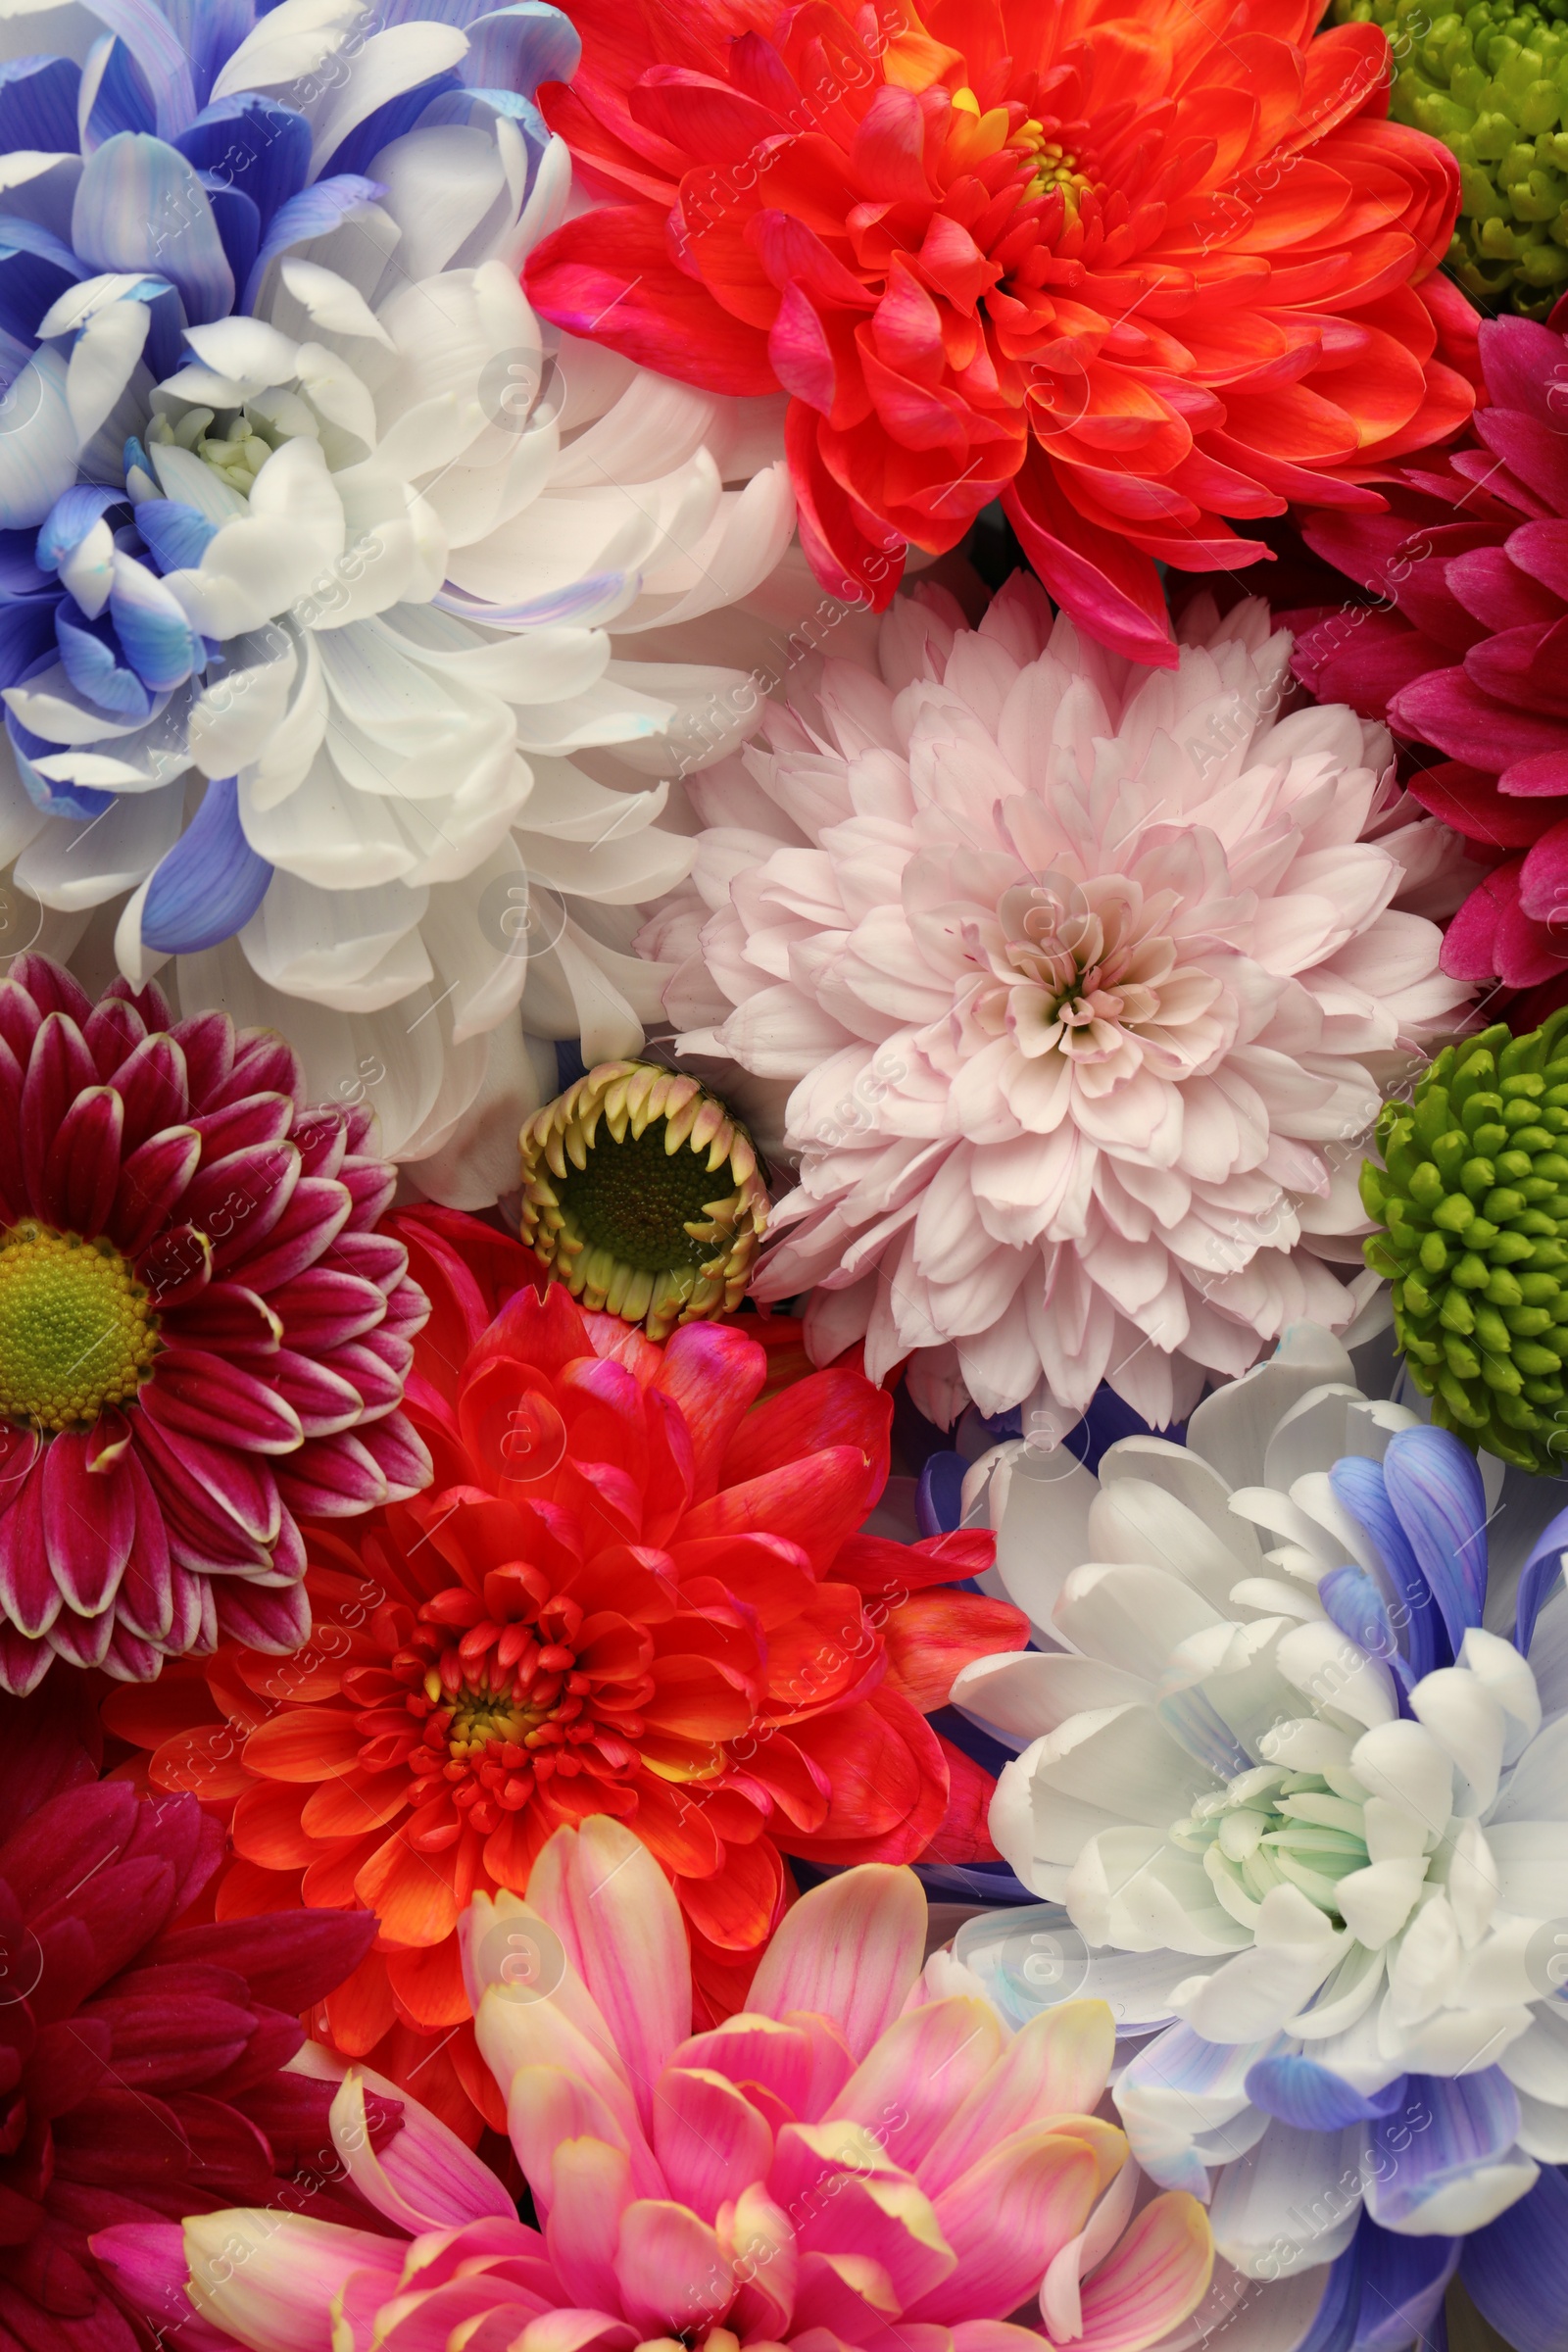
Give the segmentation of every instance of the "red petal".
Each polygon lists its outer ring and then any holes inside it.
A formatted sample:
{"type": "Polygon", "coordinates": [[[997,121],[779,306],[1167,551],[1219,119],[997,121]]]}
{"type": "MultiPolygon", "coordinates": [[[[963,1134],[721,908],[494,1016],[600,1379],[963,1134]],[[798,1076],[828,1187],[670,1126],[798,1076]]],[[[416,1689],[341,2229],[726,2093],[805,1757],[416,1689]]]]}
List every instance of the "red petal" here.
{"type": "Polygon", "coordinates": [[[534,249],[524,282],[530,300],[542,316],[575,333],[589,336],[629,358],[710,391],[742,396],[771,393],[777,386],[763,332],[724,313],[705,286],[677,270],[669,260],[662,220],[652,207],[602,207],[565,223],[534,249]]]}
{"type": "Polygon", "coordinates": [[[287,1453],[298,1446],[303,1434],[296,1412],[262,1381],[209,1350],[177,1346],[164,1349],[155,1360],[154,1378],[142,1391],[141,1405],[167,1429],[183,1431],[211,1444],[229,1444],[265,1453],[287,1453]]]}
{"type": "Polygon", "coordinates": [[[733,1435],[720,1471],[720,1483],[729,1487],[795,1463],[807,1467],[808,1458],[828,1447],[854,1444],[877,1466],[879,1489],[886,1477],[893,1409],[893,1398],[856,1371],[832,1369],[817,1372],[748,1413],[733,1435]]]}
{"type": "Polygon", "coordinates": [[[67,1429],[50,1440],[42,1465],[43,1531],[53,1576],[72,1607],[93,1616],[111,1603],[130,1554],[136,1524],[137,1481],[125,1468],[124,1454],[103,1469],[90,1469],[87,1435],[67,1429]]]}
{"type": "Polygon", "coordinates": [[[1019,473],[1002,494],[1004,507],[1033,566],[1052,595],[1093,639],[1136,662],[1158,667],[1176,667],[1179,660],[1157,572],[1152,560],[1110,533],[1097,531],[1080,516],[1054,483],[1049,459],[1033,448],[1019,473]]]}
{"type": "Polygon", "coordinates": [[[146,1248],[176,1208],[200,1161],[200,1144],[191,1126],[178,1126],[162,1130],[131,1152],[118,1170],[119,1180],[107,1225],[120,1250],[131,1255],[146,1248]]]}

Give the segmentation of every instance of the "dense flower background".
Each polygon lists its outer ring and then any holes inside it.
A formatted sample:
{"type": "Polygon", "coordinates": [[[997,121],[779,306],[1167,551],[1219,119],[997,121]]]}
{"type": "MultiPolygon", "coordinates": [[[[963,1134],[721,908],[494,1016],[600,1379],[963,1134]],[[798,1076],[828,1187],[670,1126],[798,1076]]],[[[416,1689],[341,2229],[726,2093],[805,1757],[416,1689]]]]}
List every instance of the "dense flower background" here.
{"type": "Polygon", "coordinates": [[[1212,0],[0,0],[0,2352],[1568,2352],[1568,1],[1212,0]]]}

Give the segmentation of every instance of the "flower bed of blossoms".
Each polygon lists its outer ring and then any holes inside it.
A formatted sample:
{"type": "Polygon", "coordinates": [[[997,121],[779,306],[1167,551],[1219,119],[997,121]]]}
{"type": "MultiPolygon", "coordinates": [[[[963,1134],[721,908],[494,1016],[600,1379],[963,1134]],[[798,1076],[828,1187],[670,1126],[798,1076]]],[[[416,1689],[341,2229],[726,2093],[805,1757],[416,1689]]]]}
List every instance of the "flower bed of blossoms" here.
{"type": "Polygon", "coordinates": [[[1563,0],[0,0],[0,2352],[1568,2352],[1568,26],[1563,0]]]}

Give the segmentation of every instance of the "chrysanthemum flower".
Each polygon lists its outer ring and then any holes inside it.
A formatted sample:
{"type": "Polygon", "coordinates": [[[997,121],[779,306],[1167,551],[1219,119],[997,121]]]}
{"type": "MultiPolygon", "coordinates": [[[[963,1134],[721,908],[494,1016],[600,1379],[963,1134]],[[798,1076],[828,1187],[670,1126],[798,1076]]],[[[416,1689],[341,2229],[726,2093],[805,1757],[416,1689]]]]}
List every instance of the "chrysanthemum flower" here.
{"type": "Polygon", "coordinates": [[[299,1066],[286,1041],[205,1012],[175,1024],[155,985],[135,995],[118,981],[96,1006],[58,965],[24,954],[0,985],[0,1687],[28,1691],[59,1658],[129,1681],[156,1677],[165,1658],[235,1639],[271,1652],[293,1650],[310,1631],[298,1515],[349,1514],[416,1491],[429,1476],[429,1454],[398,1408],[426,1299],[407,1276],[407,1249],[373,1230],[393,1192],[393,1170],[367,1152],[368,1112],[306,1111],[299,1066]]]}
{"type": "MultiPolygon", "coordinates": [[[[1568,1599],[1557,1584],[1568,1531],[1557,1483],[1521,1479],[1494,1526],[1476,1462],[1453,1436],[1358,1393],[1349,1356],[1327,1334],[1299,1327],[1271,1362],[1204,1399],[1181,1447],[1148,1437],[1109,1447],[1098,1477],[1015,1442],[974,1472],[998,1524],[1000,1581],[1030,1612],[1043,1654],[981,1661],[958,1677],[954,1701],[1022,1749],[999,1782],[992,1832],[1017,1873],[1054,1907],[1008,1928],[1053,1936],[1062,1985],[1120,2003],[1121,2031],[1143,2042],[1118,2077],[1116,2102],[1137,2158],[1160,2183],[1207,2196],[1219,2253],[1246,2278],[1277,2281],[1332,2264],[1325,2311],[1362,2265],[1393,2305],[1414,2298],[1412,2341],[1440,2296],[1463,2237],[1551,2186],[1568,2149],[1568,2099],[1556,1981],[1568,1807],[1557,1760],[1568,1683],[1568,1599]]],[[[1033,2005],[1000,1921],[974,1937],[1008,1975],[1025,2015],[1033,2005]]]]}
{"type": "Polygon", "coordinates": [[[544,1265],[589,1307],[644,1324],[653,1340],[662,1340],[675,1326],[739,1306],[767,1214],[767,1194],[747,1130],[694,1079],[647,1063],[612,1062],[595,1068],[531,1119],[522,1131],[521,1234],[544,1265]]]}
{"type": "MultiPolygon", "coordinates": [[[[0,1860],[0,1950],[5,1966],[0,2101],[0,2328],[7,2345],[55,2352],[148,2352],[160,2324],[177,2344],[188,2314],[175,2296],[154,2307],[113,2267],[105,2275],[88,2249],[92,2231],[208,2213],[236,2197],[374,2232],[386,2225],[355,2190],[334,2148],[328,2118],[333,2086],[284,2069],[305,2038],[295,2013],[338,1983],[365,1953],[371,1923],[341,1911],[232,1923],[178,1926],[219,1867],[221,1838],[191,1797],[142,1801],[122,1782],[68,1784],[50,1795],[8,1778],[0,1860]]],[[[398,2127],[398,2107],[373,2096],[365,2119],[370,2144],[383,2148],[398,2127]]]]}
{"type": "Polygon", "coordinates": [[[544,335],[516,281],[519,261],[569,202],[570,162],[530,102],[537,78],[570,74],[579,42],[561,12],[417,0],[139,5],[102,19],[85,1],[49,12],[46,33],[72,51],[12,61],[0,137],[10,233],[0,264],[7,403],[0,472],[9,627],[0,667],[14,766],[0,791],[0,865],[18,860],[18,890],[69,914],[121,906],[115,952],[135,986],[175,955],[185,998],[298,1036],[315,1093],[370,1089],[391,1154],[429,1165],[423,1189],[480,1206],[512,1184],[515,1126],[549,1093],[521,1040],[592,1033],[591,1058],[639,1050],[652,992],[628,1000],[630,910],[684,872],[687,847],[659,824],[671,773],[740,738],[752,722],[745,671],[713,664],[680,625],[747,594],[775,567],[794,526],[777,404],[742,404],[651,379],[612,355],[544,335]]]}
{"type": "Polygon", "coordinates": [[[1462,12],[1446,8],[1435,16],[1411,0],[1334,0],[1335,23],[1373,21],[1389,30],[1396,60],[1389,112],[1444,141],[1460,164],[1462,195],[1448,266],[1460,284],[1491,308],[1507,307],[1541,318],[1568,286],[1568,25],[1559,0],[1472,0],[1462,12]]]}
{"type": "Polygon", "coordinates": [[[527,284],[542,314],[629,357],[718,392],[790,394],[787,438],[806,545],[823,585],[890,598],[906,545],[943,552],[998,494],[1050,591],[1102,642],[1143,661],[1176,666],[1156,562],[1197,572],[1255,562],[1267,550],[1228,526],[1301,503],[1378,509],[1359,481],[1383,460],[1443,438],[1470,414],[1471,385],[1435,356],[1446,328],[1463,337],[1469,306],[1437,276],[1460,198],[1457,167],[1435,140],[1383,120],[1389,48],[1380,28],[1357,24],[1309,39],[1320,8],[1283,0],[1194,15],[1184,2],[939,0],[930,8],[711,0],[678,10],[591,0],[577,14],[589,54],[572,85],[544,91],[544,109],[608,205],[562,225],[533,255],[527,284]]]}
{"type": "Polygon", "coordinates": [[[878,665],[829,662],[818,700],[768,713],[768,745],[693,781],[703,817],[695,902],[679,900],[642,935],[655,955],[689,954],[667,1000],[688,1053],[725,1056],[760,1081],[791,1081],[782,1143],[800,1156],[799,1186],[774,1210],[756,1295],[782,1298],[817,1286],[806,1321],[818,1361],[863,1338],[872,1379],[909,1353],[923,1409],[945,1422],[967,1396],[994,1414],[1040,1391],[1080,1411],[1104,1378],[1152,1424],[1182,1418],[1209,1370],[1233,1376],[1293,1319],[1348,1320],[1354,1300],[1330,1261],[1359,1264],[1364,1230],[1349,1145],[1377,1115],[1377,1068],[1463,1001],[1463,987],[1439,975],[1437,926],[1390,904],[1419,894],[1452,845],[1393,789],[1388,736],[1340,709],[1277,713],[1290,644],[1256,604],[1191,618],[1179,673],[1157,677],[1091,645],[1020,574],[972,632],[940,595],[902,602],[884,618],[878,665]]]}
{"type": "Polygon", "coordinates": [[[734,2008],[793,1889],[785,1854],[821,1864],[990,1856],[982,1816],[994,1784],[924,1722],[969,1657],[1025,1640],[1024,1619],[1009,1604],[948,1589],[989,1562],[990,1538],[970,1533],[908,1545],[858,1533],[886,1482],[891,1400],[856,1371],[818,1372],[759,1404],[766,1352],[734,1327],[684,1325],[662,1349],[613,1317],[582,1314],[561,1285],[518,1290],[491,1322],[453,1230],[400,1220],[436,1309],[416,1345],[409,1405],[436,1459],[432,1492],[372,1520],[362,1544],[312,1533],[313,1648],[297,1663],[225,1648],[200,1680],[112,1701],[111,1728],[150,1748],[153,1785],[207,1790],[231,1813],[236,1864],[218,1898],[222,1914],[357,1900],[379,1916],[377,1950],[326,2009],[325,2028],[339,2051],[372,2059],[470,2128],[491,2092],[472,2047],[454,1931],[474,1889],[522,1891],[553,1831],[607,1811],[624,1822],[668,1874],[691,1931],[698,1981],[714,2015],[734,2008]]]}
{"type": "Polygon", "coordinates": [[[1499,979],[1509,989],[1540,991],[1537,1015],[1561,999],[1568,935],[1568,708],[1561,668],[1568,625],[1568,335],[1519,318],[1484,323],[1479,342],[1491,401],[1475,417],[1474,441],[1419,467],[1393,468],[1384,485],[1396,512],[1382,517],[1318,517],[1304,534],[1316,552],[1378,597],[1379,609],[1333,613],[1302,634],[1294,660],[1298,673],[1320,698],[1340,699],[1448,756],[1410,778],[1413,795],[1471,842],[1476,858],[1493,863],[1447,929],[1443,968],[1469,981],[1499,979]]]}
{"type": "Polygon", "coordinates": [[[1212,2255],[1201,2208],[1180,2192],[1146,2200],[1120,2132],[1096,2117],[1114,2039],[1104,2004],[1078,2002],[1015,2034],[945,1956],[921,1970],[927,1907],[910,1873],[863,1867],[812,1892],[790,1913],[758,1976],[749,2012],[695,2035],[680,1912],[660,1873],[625,1828],[602,1816],[557,1836],[541,1860],[533,1903],[476,1901],[464,1931],[484,2051],[508,2096],[512,2132],[542,2227],[519,2224],[497,2184],[416,2109],[383,2154],[366,2144],[363,2076],[350,2072],[332,2113],[337,2143],[356,2185],[413,2240],[401,2245],[243,2209],[168,2230],[115,2230],[102,2248],[255,2352],[286,2352],[323,2340],[329,2309],[339,2352],[450,2338],[541,2351],[567,2338],[583,2352],[626,2352],[638,2342],[731,2352],[743,2344],[871,2352],[891,2335],[931,2352],[1040,2352],[1041,2335],[1008,2320],[1037,2295],[1051,2338],[1094,2352],[1141,2352],[1197,2308],[1212,2255]]]}
{"type": "Polygon", "coordinates": [[[1390,1102],[1378,1121],[1377,1141],[1382,1162],[1362,1165],[1361,1197],[1382,1229],[1365,1244],[1369,1265],[1392,1279],[1396,1330],[1414,1382],[1430,1397],[1435,1420],[1504,1460],[1560,1477],[1568,1447],[1568,1396],[1561,1361],[1568,1348],[1568,1303],[1563,1275],[1568,1259],[1568,1052],[1561,1044],[1567,1008],[1552,1015],[1543,1030],[1515,1039],[1500,1025],[1444,1051],[1418,1081],[1409,1103],[1390,1102]]]}

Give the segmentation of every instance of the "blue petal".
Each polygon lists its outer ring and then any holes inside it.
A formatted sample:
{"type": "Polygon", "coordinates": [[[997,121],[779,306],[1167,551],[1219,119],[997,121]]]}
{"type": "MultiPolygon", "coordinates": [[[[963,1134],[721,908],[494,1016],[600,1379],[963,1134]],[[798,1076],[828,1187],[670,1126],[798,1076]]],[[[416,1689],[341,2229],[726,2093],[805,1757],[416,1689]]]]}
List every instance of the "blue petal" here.
{"type": "Polygon", "coordinates": [[[1460,2276],[1478,2309],[1517,2352],[1568,2352],[1568,2179],[1560,2169],[1547,2168],[1524,2198],[1463,2241],[1460,2276]]]}
{"type": "Polygon", "coordinates": [[[1516,1601],[1515,1646],[1523,1653],[1528,1653],[1538,1615],[1561,1568],[1564,1551],[1568,1549],[1568,1509],[1554,1517],[1543,1532],[1531,1551],[1520,1576],[1516,1601]]]}
{"type": "Polygon", "coordinates": [[[514,606],[488,605],[447,585],[431,600],[439,610],[489,626],[507,628],[552,625],[574,621],[587,625],[630,602],[628,573],[609,572],[585,576],[565,588],[514,606]]]}
{"type": "Polygon", "coordinates": [[[125,492],[105,486],[74,484],[58,499],[38,531],[36,546],[38,566],[51,573],[107,512],[128,504],[125,492]]]}
{"type": "Polygon", "coordinates": [[[1405,2097],[1404,2076],[1368,2098],[1329,2069],[1303,2055],[1284,2052],[1258,2060],[1246,2076],[1246,2093],[1255,2106],[1298,2130],[1327,2132],[1340,2130],[1350,2123],[1375,2120],[1396,2110],[1405,2097]]]}
{"type": "Polygon", "coordinates": [[[257,11],[250,0],[160,0],[161,10],[189,60],[196,104],[205,105],[215,78],[254,27],[257,11]]]}
{"type": "Polygon", "coordinates": [[[274,869],[255,853],[244,836],[238,812],[236,779],[210,780],[195,818],[153,874],[141,915],[143,944],[158,953],[194,953],[217,946],[243,928],[261,905],[274,869]]]}
{"type": "MultiPolygon", "coordinates": [[[[32,597],[0,603],[0,688],[18,685],[41,669],[51,666],[56,655],[54,620],[60,598],[56,595],[32,597]]],[[[22,534],[5,534],[7,540],[22,534]]],[[[52,747],[39,746],[40,752],[52,747]]]]}
{"type": "Polygon", "coordinates": [[[1387,1492],[1439,1605],[1455,1655],[1468,1627],[1481,1624],[1487,1578],[1486,1507],[1481,1473],[1471,1450],[1449,1432],[1430,1426],[1400,1431],[1390,1443],[1383,1465],[1387,1492]]]}
{"type": "Polygon", "coordinates": [[[0,219],[0,330],[29,347],[35,344],[38,325],[61,295],[87,274],[68,246],[40,224],[6,216],[0,219]]]}
{"type": "MultiPolygon", "coordinates": [[[[36,772],[28,755],[43,757],[58,752],[59,746],[33,736],[6,710],[5,724],[21,781],[30,801],[43,814],[63,816],[84,822],[106,812],[115,804],[115,794],[83,786],[51,782],[36,772]]],[[[21,683],[54,666],[59,655],[54,643],[51,613],[50,646],[45,656],[7,683],[21,683]]]]}
{"type": "Polygon", "coordinates": [[[1403,1638],[1402,1646],[1415,1681],[1442,1665],[1452,1664],[1453,1653],[1432,1593],[1389,1495],[1381,1465],[1363,1457],[1345,1457],[1333,1466],[1329,1476],[1335,1496],[1368,1534],[1388,1576],[1403,1638]]]}
{"type": "Polygon", "coordinates": [[[199,642],[172,595],[146,566],[117,555],[109,606],[110,616],[125,657],[140,678],[156,693],[172,689],[188,678],[201,660],[199,642]]]}
{"type": "Polygon", "coordinates": [[[434,75],[383,103],[352,129],[329,158],[325,169],[328,175],[363,172],[382,149],[415,128],[433,100],[462,89],[463,83],[456,73],[434,75]]]}
{"type": "MultiPolygon", "coordinates": [[[[37,535],[31,530],[0,531],[0,612],[14,600],[44,596],[52,602],[59,593],[58,584],[37,563],[37,535]]],[[[0,683],[15,683],[15,677],[0,675],[0,683]]]]}
{"type": "Polygon", "coordinates": [[[469,88],[522,93],[531,98],[542,81],[570,81],[581,60],[581,39],[566,15],[539,0],[519,0],[519,4],[497,8],[466,24],[470,46],[460,68],[469,88]]]}
{"type": "Polygon", "coordinates": [[[258,208],[249,196],[234,188],[215,174],[201,174],[235,285],[245,284],[260,249],[263,221],[258,208]]]}
{"type": "Polygon", "coordinates": [[[1390,1665],[1407,1690],[1415,1679],[1406,1660],[1400,1654],[1388,1608],[1371,1576],[1361,1568],[1348,1565],[1330,1571],[1320,1579],[1318,1592],[1332,1623],[1362,1649],[1390,1665]]]}
{"type": "Polygon", "coordinates": [[[940,1451],[928,1457],[920,1472],[916,1499],[916,1514],[921,1538],[928,1538],[956,1530],[959,1526],[961,1486],[968,1465],[957,1451],[940,1451]]]}
{"type": "Polygon", "coordinates": [[[221,100],[204,112],[175,144],[198,171],[239,190],[255,203],[265,225],[307,182],[312,142],[310,126],[303,115],[268,97],[247,93],[221,100]]]}
{"type": "Polygon", "coordinates": [[[160,10],[149,0],[84,0],[89,12],[122,42],[140,70],[141,77],[156,104],[156,128],[162,137],[172,137],[187,126],[195,114],[195,100],[187,53],[160,10]]]}
{"type": "Polygon", "coordinates": [[[514,92],[493,88],[474,89],[466,85],[433,98],[419,118],[418,128],[453,124],[490,129],[492,117],[503,116],[515,122],[529,148],[534,164],[547,146],[551,135],[548,124],[531,100],[514,92]]]}
{"type": "Polygon", "coordinates": [[[62,662],[73,688],[96,708],[118,717],[141,719],[151,715],[154,701],[134,672],[118,659],[112,631],[89,620],[73,599],[66,598],[56,614],[56,635],[62,662]]]}
{"type": "Polygon", "coordinates": [[[1506,2159],[1514,2148],[1519,2127],[1519,2106],[1514,2088],[1497,2066],[1459,2078],[1409,2077],[1406,2101],[1399,2114],[1371,2125],[1362,2168],[1366,2207],[1383,2226],[1419,2234],[1422,2211],[1435,2195],[1506,2159]]]}
{"type": "Polygon", "coordinates": [[[193,508],[176,501],[155,498],[142,501],[135,510],[136,525],[152,554],[161,572],[197,566],[217,528],[193,508]]]}
{"type": "Polygon", "coordinates": [[[0,64],[0,150],[31,149],[49,153],[71,153],[77,149],[76,95],[81,73],[74,61],[62,57],[30,56],[0,64]]]}
{"type": "Polygon", "coordinates": [[[82,74],[82,96],[85,102],[85,121],[81,136],[81,153],[89,155],[115,135],[126,131],[155,133],[158,118],[152,94],[126,47],[107,33],[92,44],[82,74]]]}
{"type": "Polygon", "coordinates": [[[1310,2328],[1295,2344],[1295,2352],[1354,2352],[1361,2302],[1362,2258],[1360,2251],[1360,2231],[1366,2225],[1364,2214],[1353,2240],[1324,2269],[1322,2296],[1310,2328]]]}
{"type": "Polygon", "coordinates": [[[123,133],[108,141],[89,159],[77,188],[73,215],[73,240],[77,254],[96,271],[120,271],[154,268],[178,289],[189,324],[205,324],[228,315],[234,301],[234,283],[205,190],[193,169],[172,145],[142,134],[123,133]]]}
{"type": "Polygon", "coordinates": [[[245,287],[240,308],[248,312],[253,309],[270,262],[284,252],[331,231],[355,211],[377,200],[386,191],[380,183],[356,176],[319,181],[287,201],[272,220],[245,287]]]}

